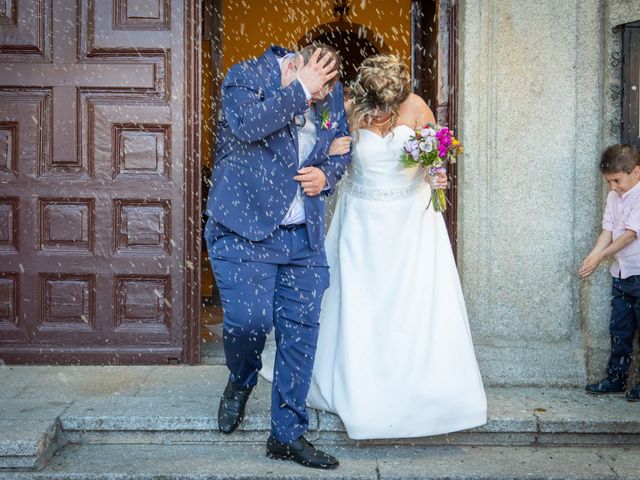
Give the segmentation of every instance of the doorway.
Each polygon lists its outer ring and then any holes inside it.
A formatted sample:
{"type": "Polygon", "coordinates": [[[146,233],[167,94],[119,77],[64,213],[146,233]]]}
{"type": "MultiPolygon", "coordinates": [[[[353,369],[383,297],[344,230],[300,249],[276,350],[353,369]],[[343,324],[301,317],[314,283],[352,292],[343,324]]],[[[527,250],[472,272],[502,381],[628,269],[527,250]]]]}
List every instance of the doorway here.
{"type": "MultiPolygon", "coordinates": [[[[414,91],[423,97],[434,112],[439,123],[455,127],[455,88],[451,87],[456,72],[455,29],[457,12],[454,1],[446,0],[390,0],[386,2],[335,0],[269,0],[244,0],[240,9],[236,2],[225,0],[203,0],[202,79],[202,198],[204,206],[208,191],[208,179],[213,165],[219,104],[219,87],[230,66],[242,60],[263,54],[273,43],[295,50],[312,41],[319,41],[331,45],[342,54],[344,66],[344,83],[352,80],[358,67],[364,58],[377,53],[394,53],[404,59],[411,68],[414,81],[414,91]]],[[[202,240],[201,265],[202,282],[201,349],[201,362],[212,364],[224,364],[221,336],[222,324],[222,309],[206,252],[205,242],[202,240]]],[[[448,215],[449,230],[455,252],[455,201],[448,215]]],[[[454,186],[452,197],[455,198],[455,172],[451,172],[454,186]]]]}

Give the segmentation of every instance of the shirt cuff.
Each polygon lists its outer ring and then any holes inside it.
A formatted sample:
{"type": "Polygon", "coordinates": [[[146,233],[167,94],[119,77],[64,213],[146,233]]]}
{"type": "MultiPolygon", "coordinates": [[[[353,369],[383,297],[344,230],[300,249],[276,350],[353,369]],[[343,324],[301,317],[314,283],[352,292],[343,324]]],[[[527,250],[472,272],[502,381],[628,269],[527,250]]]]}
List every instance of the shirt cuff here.
{"type": "Polygon", "coordinates": [[[312,97],[310,92],[304,84],[300,79],[299,76],[296,75],[296,77],[298,81],[302,87],[304,91],[307,101],[311,99],[311,97],[312,97]]]}
{"type": "Polygon", "coordinates": [[[630,230],[635,232],[636,234],[636,236],[638,236],[638,232],[640,232],[640,230],[639,225],[632,225],[626,222],[625,223],[625,230],[630,230]]]}

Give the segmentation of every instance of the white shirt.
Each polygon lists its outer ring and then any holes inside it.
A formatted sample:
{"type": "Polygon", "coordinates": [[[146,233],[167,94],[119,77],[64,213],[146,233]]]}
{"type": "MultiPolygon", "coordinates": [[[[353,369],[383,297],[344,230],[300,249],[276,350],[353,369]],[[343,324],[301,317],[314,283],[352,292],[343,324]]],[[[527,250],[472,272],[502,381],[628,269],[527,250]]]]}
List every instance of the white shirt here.
{"type": "MultiPolygon", "coordinates": [[[[312,107],[304,113],[305,123],[303,127],[298,129],[298,166],[300,166],[312,151],[317,141],[317,131],[315,123],[315,113],[312,107]]],[[[296,194],[288,211],[281,222],[282,225],[287,225],[304,223],[306,218],[304,207],[303,194],[300,185],[296,192],[296,194]]],[[[294,54],[289,54],[285,56],[277,59],[280,68],[282,68],[282,64],[285,59],[294,56],[294,54]]],[[[311,98],[310,93],[299,78],[298,79],[305,93],[307,100],[311,98]]]]}

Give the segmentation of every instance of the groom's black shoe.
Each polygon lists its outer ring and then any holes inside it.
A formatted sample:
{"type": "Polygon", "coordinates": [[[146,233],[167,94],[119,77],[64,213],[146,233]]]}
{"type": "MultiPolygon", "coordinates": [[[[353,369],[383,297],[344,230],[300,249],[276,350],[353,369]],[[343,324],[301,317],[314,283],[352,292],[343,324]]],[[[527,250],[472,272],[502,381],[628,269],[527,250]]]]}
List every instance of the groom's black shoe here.
{"type": "Polygon", "coordinates": [[[334,469],[338,467],[339,461],[334,457],[316,448],[302,436],[290,443],[284,443],[277,441],[271,434],[267,442],[267,457],[285,460],[291,460],[307,467],[322,469],[334,469]]]}
{"type": "Polygon", "coordinates": [[[253,388],[240,389],[229,381],[225,389],[219,405],[218,416],[218,426],[220,431],[227,434],[232,433],[240,424],[243,420],[247,401],[253,388]]]}
{"type": "Polygon", "coordinates": [[[626,381],[623,379],[618,379],[607,377],[596,383],[592,384],[588,384],[585,388],[588,393],[596,395],[601,394],[621,393],[625,391],[626,381]]]}

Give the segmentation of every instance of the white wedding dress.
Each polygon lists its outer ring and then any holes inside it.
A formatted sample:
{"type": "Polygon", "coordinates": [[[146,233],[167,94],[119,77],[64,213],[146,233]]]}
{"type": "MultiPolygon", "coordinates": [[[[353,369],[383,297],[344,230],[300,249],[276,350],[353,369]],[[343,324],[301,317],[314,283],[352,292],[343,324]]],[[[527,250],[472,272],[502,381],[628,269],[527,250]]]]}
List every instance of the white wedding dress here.
{"type": "MultiPolygon", "coordinates": [[[[384,137],[363,129],[359,130],[348,172],[341,183],[335,209],[325,242],[332,283],[323,298],[318,344],[308,405],[340,415],[351,439],[418,437],[445,433],[479,426],[486,422],[487,409],[485,393],[476,360],[459,279],[443,217],[429,206],[430,190],[422,168],[405,168],[399,163],[403,145],[414,132],[407,125],[399,125],[384,137]]],[[[269,370],[274,360],[264,358],[269,370]]]]}

